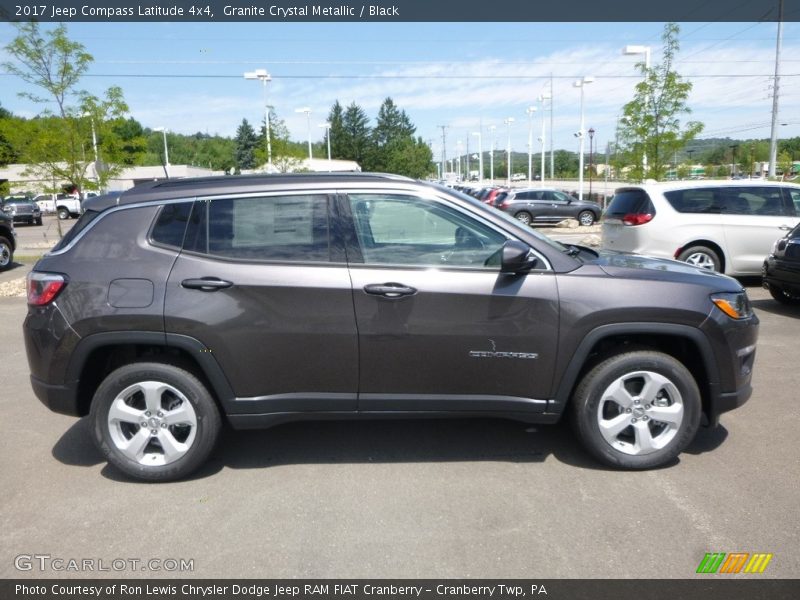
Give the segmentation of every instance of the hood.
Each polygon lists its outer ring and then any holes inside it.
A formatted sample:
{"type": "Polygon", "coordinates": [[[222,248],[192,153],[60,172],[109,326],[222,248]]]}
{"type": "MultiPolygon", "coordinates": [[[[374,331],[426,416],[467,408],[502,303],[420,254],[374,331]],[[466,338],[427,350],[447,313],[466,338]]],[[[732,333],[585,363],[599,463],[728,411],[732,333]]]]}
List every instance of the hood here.
{"type": "Polygon", "coordinates": [[[679,261],[652,257],[608,250],[601,250],[597,258],[591,262],[599,267],[610,276],[633,279],[641,279],[684,282],[705,285],[718,291],[739,291],[743,288],[739,282],[728,276],[679,261]]]}

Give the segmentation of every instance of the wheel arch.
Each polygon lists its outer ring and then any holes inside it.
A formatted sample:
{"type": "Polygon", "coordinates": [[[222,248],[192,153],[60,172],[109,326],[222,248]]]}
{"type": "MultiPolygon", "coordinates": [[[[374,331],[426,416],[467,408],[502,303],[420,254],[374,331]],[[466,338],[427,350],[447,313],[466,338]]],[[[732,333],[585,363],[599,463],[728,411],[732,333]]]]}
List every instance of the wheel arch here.
{"type": "Polygon", "coordinates": [[[635,350],[648,350],[662,352],[678,360],[690,371],[701,393],[703,414],[709,415],[714,400],[719,394],[719,371],[710,342],[700,330],[687,325],[660,323],[630,323],[600,326],[586,335],[569,362],[558,384],[552,406],[547,412],[563,412],[570,401],[575,389],[585,374],[598,363],[614,355],[635,350]]]}
{"type": "Polygon", "coordinates": [[[76,403],[80,416],[88,414],[94,393],[99,385],[111,371],[126,364],[144,360],[162,362],[186,369],[200,379],[215,399],[221,411],[225,413],[224,406],[234,398],[234,393],[221,368],[209,350],[199,340],[186,336],[153,332],[107,332],[92,335],[82,339],[73,352],[67,368],[67,380],[76,382],[76,403]]]}
{"type": "Polygon", "coordinates": [[[721,246],[718,243],[708,239],[702,238],[704,239],[697,239],[686,243],[677,249],[673,255],[673,258],[677,260],[677,257],[684,251],[689,248],[696,246],[701,246],[706,247],[714,251],[718,256],[721,262],[720,269],[720,273],[725,273],[727,265],[727,258],[725,253],[721,246]]]}

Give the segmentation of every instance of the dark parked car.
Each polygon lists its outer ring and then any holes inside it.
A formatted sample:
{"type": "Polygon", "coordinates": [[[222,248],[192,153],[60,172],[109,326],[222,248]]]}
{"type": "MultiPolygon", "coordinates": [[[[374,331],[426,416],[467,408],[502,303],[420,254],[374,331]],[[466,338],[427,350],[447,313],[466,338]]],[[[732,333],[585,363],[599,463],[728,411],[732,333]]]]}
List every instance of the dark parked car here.
{"type": "Polygon", "coordinates": [[[37,204],[29,196],[8,196],[2,200],[2,211],[10,217],[16,223],[22,223],[42,225],[42,214],[37,204]]]}
{"type": "Polygon", "coordinates": [[[0,272],[7,269],[12,265],[16,241],[12,219],[0,210],[0,272]]]}
{"type": "Polygon", "coordinates": [[[769,291],[773,298],[783,303],[800,306],[800,225],[796,225],[787,235],[776,242],[770,254],[763,263],[763,286],[769,291]]]}
{"type": "Polygon", "coordinates": [[[24,336],[34,392],[52,411],[90,417],[92,435],[105,458],[132,478],[166,480],[184,477],[203,463],[215,446],[223,419],[235,429],[265,427],[300,419],[470,416],[511,418],[525,422],[553,423],[568,413],[583,444],[599,461],[621,468],[644,469],[671,463],[694,438],[704,414],[709,424],[748,399],[758,326],[744,289],[732,278],[681,263],[562,245],[475,199],[441,187],[395,176],[362,174],[185,178],[142,184],[130,190],[89,199],[78,222],[28,276],[28,307],[24,336]]]}
{"type": "Polygon", "coordinates": [[[571,218],[577,219],[581,225],[587,226],[591,225],[600,218],[602,211],[601,207],[596,203],[578,200],[559,190],[543,188],[530,188],[532,189],[510,190],[502,197],[498,196],[494,203],[496,207],[510,214],[522,222],[528,225],[534,222],[558,222],[571,218]]]}

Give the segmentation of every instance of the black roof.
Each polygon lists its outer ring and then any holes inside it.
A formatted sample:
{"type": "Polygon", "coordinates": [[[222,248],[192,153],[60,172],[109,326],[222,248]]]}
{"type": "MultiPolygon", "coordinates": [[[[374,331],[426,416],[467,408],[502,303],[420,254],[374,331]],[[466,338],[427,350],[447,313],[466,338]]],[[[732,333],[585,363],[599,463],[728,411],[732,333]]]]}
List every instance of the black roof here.
{"type": "Polygon", "coordinates": [[[307,185],[311,189],[316,186],[322,185],[360,182],[361,183],[395,181],[411,183],[415,180],[399,175],[376,173],[341,172],[331,173],[261,174],[169,179],[143,183],[123,192],[113,192],[84,200],[84,208],[99,211],[115,205],[135,203],[176,198],[255,192],[270,188],[290,187],[297,189],[307,185]]]}

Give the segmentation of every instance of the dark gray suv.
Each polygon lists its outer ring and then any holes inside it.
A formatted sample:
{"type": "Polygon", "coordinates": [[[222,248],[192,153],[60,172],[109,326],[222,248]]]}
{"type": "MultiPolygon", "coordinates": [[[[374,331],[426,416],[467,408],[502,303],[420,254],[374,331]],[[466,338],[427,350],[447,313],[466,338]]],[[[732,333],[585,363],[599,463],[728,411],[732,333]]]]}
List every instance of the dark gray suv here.
{"type": "Polygon", "coordinates": [[[589,226],[599,220],[602,210],[597,203],[576,199],[564,192],[548,188],[533,188],[531,189],[510,190],[499,193],[495,201],[495,206],[513,216],[528,226],[534,222],[555,223],[572,218],[576,219],[582,226],[589,226]]]}
{"type": "Polygon", "coordinates": [[[80,220],[54,250],[38,262],[28,278],[29,311],[23,328],[34,392],[53,411],[90,418],[95,441],[109,461],[133,478],[164,481],[188,475],[209,457],[224,421],[235,429],[266,427],[297,419],[451,416],[505,417],[527,422],[554,423],[568,412],[582,443],[599,460],[618,467],[639,469],[668,464],[694,439],[703,414],[709,424],[748,399],[758,326],[744,290],[734,279],[681,263],[586,249],[554,242],[477,200],[441,187],[383,174],[212,177],[144,184],[128,191],[87,200],[80,220]]]}

